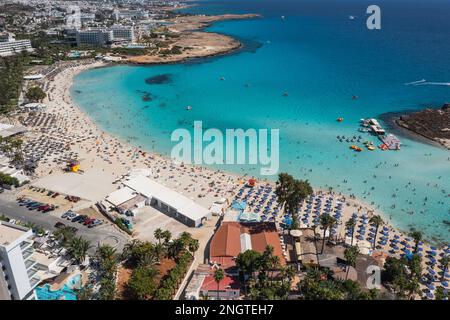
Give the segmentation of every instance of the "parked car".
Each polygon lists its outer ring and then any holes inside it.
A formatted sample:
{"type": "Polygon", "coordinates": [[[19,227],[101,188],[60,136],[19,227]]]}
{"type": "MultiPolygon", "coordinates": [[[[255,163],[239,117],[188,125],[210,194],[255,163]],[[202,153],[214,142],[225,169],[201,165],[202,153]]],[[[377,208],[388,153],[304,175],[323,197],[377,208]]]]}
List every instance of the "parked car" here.
{"type": "Polygon", "coordinates": [[[33,204],[27,206],[29,210],[33,210],[38,208],[39,207],[43,205],[41,202],[36,202],[32,203],[33,204]]]}
{"type": "Polygon", "coordinates": [[[91,228],[98,226],[104,223],[103,222],[103,221],[98,219],[94,219],[96,220],[94,221],[90,224],[89,225],[88,227],[91,228]]]}
{"type": "Polygon", "coordinates": [[[67,217],[68,220],[71,220],[79,215],[80,214],[74,213],[76,212],[71,212],[67,217]]]}
{"type": "Polygon", "coordinates": [[[51,206],[47,204],[45,204],[40,206],[36,209],[39,211],[43,211],[49,208],[51,206]]]}
{"type": "Polygon", "coordinates": [[[56,207],[52,205],[49,205],[51,206],[47,206],[49,207],[41,211],[44,213],[45,213],[55,210],[56,207]]]}
{"type": "Polygon", "coordinates": [[[20,199],[19,201],[19,205],[22,206],[24,206],[34,201],[30,200],[31,199],[20,199]]]}
{"type": "Polygon", "coordinates": [[[57,198],[55,197],[59,196],[59,192],[58,194],[57,192],[53,194],[52,197],[53,198],[57,198]]]}
{"type": "Polygon", "coordinates": [[[81,217],[80,215],[80,220],[77,221],[80,223],[84,223],[85,220],[89,218],[87,215],[82,215],[81,217]]]}
{"type": "Polygon", "coordinates": [[[85,216],[81,215],[79,215],[75,217],[70,221],[75,222],[79,222],[84,219],[82,218],[85,216]]]}
{"type": "Polygon", "coordinates": [[[96,219],[90,218],[88,218],[82,223],[87,226],[95,220],[96,219]]]}
{"type": "Polygon", "coordinates": [[[67,218],[68,215],[72,213],[72,211],[70,210],[66,211],[61,217],[62,218],[67,218]]]}

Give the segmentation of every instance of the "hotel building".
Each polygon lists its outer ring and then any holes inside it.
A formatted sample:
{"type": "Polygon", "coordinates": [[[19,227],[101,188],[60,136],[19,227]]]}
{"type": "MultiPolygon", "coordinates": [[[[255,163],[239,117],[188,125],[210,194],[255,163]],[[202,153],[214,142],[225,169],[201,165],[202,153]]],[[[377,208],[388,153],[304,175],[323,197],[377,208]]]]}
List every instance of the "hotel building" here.
{"type": "Polygon", "coordinates": [[[100,46],[108,45],[112,43],[114,37],[112,30],[103,30],[98,29],[94,30],[76,31],[76,40],[77,46],[83,45],[100,46]]]}
{"type": "Polygon", "coordinates": [[[135,42],[134,30],[134,26],[128,27],[130,26],[112,25],[111,29],[113,33],[113,40],[116,41],[121,41],[119,40],[130,42],[135,42]]]}
{"type": "Polygon", "coordinates": [[[13,36],[11,34],[8,34],[4,35],[0,35],[0,56],[8,56],[13,55],[17,53],[21,53],[23,51],[31,52],[34,50],[33,49],[31,45],[31,41],[26,39],[22,40],[15,40],[13,36]]]}
{"type": "Polygon", "coordinates": [[[31,300],[35,299],[34,293],[34,289],[41,280],[38,274],[39,270],[36,267],[36,261],[33,256],[34,250],[33,245],[33,241],[30,239],[32,235],[32,230],[24,227],[19,226],[9,223],[0,221],[0,300],[31,300]]]}

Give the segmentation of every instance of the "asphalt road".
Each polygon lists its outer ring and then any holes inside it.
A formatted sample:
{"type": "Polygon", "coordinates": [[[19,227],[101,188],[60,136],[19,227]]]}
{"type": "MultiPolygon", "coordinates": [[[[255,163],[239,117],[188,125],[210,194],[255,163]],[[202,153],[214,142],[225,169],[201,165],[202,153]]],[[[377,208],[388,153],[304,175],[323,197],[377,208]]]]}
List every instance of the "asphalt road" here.
{"type": "Polygon", "coordinates": [[[117,248],[116,249],[121,251],[128,240],[129,236],[119,230],[114,226],[108,223],[93,228],[89,228],[78,223],[74,223],[70,221],[47,213],[43,213],[36,210],[29,210],[25,207],[21,206],[6,193],[4,194],[0,194],[0,215],[3,214],[13,219],[18,219],[22,221],[31,222],[48,230],[53,231],[57,228],[54,227],[57,222],[61,222],[68,226],[73,226],[78,229],[77,236],[81,236],[90,241],[92,245],[92,251],[99,243],[107,243],[117,248]]]}

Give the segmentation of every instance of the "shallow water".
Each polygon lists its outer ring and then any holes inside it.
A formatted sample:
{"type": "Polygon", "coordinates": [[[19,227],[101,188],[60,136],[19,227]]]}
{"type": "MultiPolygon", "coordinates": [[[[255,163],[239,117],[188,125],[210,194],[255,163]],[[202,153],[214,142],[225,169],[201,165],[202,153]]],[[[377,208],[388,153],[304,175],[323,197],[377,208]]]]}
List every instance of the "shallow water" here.
{"type": "MultiPolygon", "coordinates": [[[[88,71],[77,76],[72,91],[73,98],[103,129],[147,149],[169,154],[174,144],[170,141],[171,131],[181,127],[192,129],[193,120],[202,120],[204,128],[280,128],[281,170],[311,181],[314,186],[326,189],[330,187],[348,194],[353,194],[380,209],[398,226],[405,230],[415,227],[425,232],[428,237],[446,241],[450,240],[449,226],[441,222],[450,219],[450,151],[399,136],[403,143],[401,151],[364,151],[358,154],[349,149],[350,143],[337,141],[336,135],[359,136],[378,144],[378,139],[357,131],[360,118],[376,117],[381,114],[441,105],[450,97],[450,86],[404,84],[423,79],[432,82],[450,82],[450,29],[446,26],[450,3],[443,1],[408,3],[399,0],[378,2],[382,9],[382,31],[368,31],[365,26],[365,9],[370,2],[359,1],[300,1],[250,0],[239,3],[235,0],[223,2],[209,1],[189,10],[202,13],[236,13],[255,12],[264,14],[263,19],[223,22],[214,25],[209,29],[238,37],[245,45],[244,49],[234,55],[198,60],[183,64],[145,67],[141,66],[119,66],[88,71]],[[348,20],[348,15],[356,15],[356,20],[348,20]],[[343,117],[345,121],[338,123],[336,117],[343,117]],[[189,104],[193,110],[185,111],[189,104]]],[[[258,174],[257,166],[221,166],[232,172],[258,174]]]]}

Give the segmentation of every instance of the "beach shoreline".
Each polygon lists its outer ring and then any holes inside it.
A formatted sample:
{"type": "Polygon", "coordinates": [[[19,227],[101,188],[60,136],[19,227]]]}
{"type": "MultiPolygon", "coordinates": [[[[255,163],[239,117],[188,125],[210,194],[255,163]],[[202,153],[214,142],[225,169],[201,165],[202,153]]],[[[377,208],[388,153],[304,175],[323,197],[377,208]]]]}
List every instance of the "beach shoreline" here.
{"type": "MultiPolygon", "coordinates": [[[[76,108],[79,113],[79,116],[88,119],[89,122],[93,129],[98,130],[103,135],[115,140],[120,141],[121,144],[131,146],[136,149],[140,149],[141,152],[147,152],[152,154],[156,158],[162,159],[163,161],[170,162],[172,160],[156,152],[146,149],[144,145],[140,148],[120,137],[111,134],[99,128],[93,119],[90,118],[70,97],[70,89],[72,85],[74,77],[83,72],[96,68],[103,68],[115,65],[94,62],[92,65],[89,65],[69,71],[64,78],[64,82],[58,82],[59,86],[66,87],[68,94],[67,98],[70,98],[70,103],[76,108]]],[[[385,214],[377,209],[359,199],[343,193],[341,192],[332,192],[325,190],[316,189],[314,188],[317,194],[332,194],[344,199],[347,204],[347,211],[345,216],[349,219],[351,214],[350,211],[364,211],[382,216],[387,225],[389,225],[403,233],[408,233],[395,226],[395,222],[385,214]]],[[[224,170],[217,170],[203,166],[189,165],[188,166],[196,167],[207,172],[223,172],[226,176],[235,181],[238,180],[246,180],[246,178],[250,178],[250,176],[246,174],[242,175],[224,170]]],[[[261,179],[259,183],[269,183],[275,186],[275,181],[268,179],[261,179]]]]}

